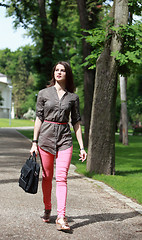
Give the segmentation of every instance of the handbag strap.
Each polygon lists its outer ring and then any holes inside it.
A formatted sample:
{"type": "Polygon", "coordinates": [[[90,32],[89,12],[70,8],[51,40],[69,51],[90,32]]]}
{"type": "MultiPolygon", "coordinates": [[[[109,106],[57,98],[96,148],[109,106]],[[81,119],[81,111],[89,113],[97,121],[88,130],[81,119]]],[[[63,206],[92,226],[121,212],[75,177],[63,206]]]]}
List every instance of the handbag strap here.
{"type": "Polygon", "coordinates": [[[30,155],[30,159],[33,159],[36,163],[36,155],[34,151],[33,154],[34,155],[30,155]]]}

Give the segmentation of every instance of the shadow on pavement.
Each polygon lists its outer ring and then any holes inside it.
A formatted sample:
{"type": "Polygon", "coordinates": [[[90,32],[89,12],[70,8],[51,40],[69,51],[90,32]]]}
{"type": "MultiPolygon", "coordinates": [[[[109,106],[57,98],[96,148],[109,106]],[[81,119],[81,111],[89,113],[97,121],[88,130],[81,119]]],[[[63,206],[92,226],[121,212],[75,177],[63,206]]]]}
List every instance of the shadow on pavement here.
{"type": "Polygon", "coordinates": [[[71,228],[72,230],[87,225],[99,222],[114,221],[124,221],[122,220],[133,218],[139,215],[139,213],[135,212],[129,212],[127,213],[111,213],[95,214],[91,215],[77,216],[73,216],[68,218],[69,223],[70,222],[74,222],[74,219],[80,219],[84,220],[84,221],[77,223],[73,224],[71,228]]]}

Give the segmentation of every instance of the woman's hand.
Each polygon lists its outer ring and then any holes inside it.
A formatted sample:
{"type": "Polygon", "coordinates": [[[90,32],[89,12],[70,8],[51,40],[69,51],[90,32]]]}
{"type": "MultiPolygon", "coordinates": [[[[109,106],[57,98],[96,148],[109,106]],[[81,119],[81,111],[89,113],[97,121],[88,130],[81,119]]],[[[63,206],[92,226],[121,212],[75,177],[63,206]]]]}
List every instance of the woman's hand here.
{"type": "Polygon", "coordinates": [[[33,143],[30,151],[30,152],[32,156],[34,151],[37,157],[38,152],[38,148],[36,143],[33,143]]]}
{"type": "Polygon", "coordinates": [[[87,156],[87,154],[85,150],[83,149],[81,150],[80,151],[80,155],[79,153],[80,159],[79,160],[83,162],[86,160],[87,156]]]}

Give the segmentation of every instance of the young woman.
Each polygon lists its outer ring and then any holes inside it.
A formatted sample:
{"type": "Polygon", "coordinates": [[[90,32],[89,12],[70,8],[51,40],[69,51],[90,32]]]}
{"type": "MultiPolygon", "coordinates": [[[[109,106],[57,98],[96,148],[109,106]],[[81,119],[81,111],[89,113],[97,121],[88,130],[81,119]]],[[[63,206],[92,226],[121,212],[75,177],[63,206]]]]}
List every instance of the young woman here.
{"type": "Polygon", "coordinates": [[[84,149],[81,130],[80,121],[81,120],[79,110],[79,98],[74,92],[74,87],[72,71],[70,65],[66,62],[59,62],[53,67],[52,78],[50,85],[46,88],[40,91],[38,95],[36,113],[36,119],[34,129],[34,137],[32,146],[31,150],[31,154],[39,152],[40,157],[42,166],[42,182],[43,200],[45,208],[43,219],[44,222],[50,222],[51,204],[51,197],[52,183],[54,163],[54,158],[56,158],[56,186],[57,208],[57,214],[56,225],[58,230],[69,230],[70,227],[65,216],[66,207],[67,189],[67,176],[72,156],[73,147],[72,142],[72,138],[70,128],[68,122],[69,122],[70,112],[71,114],[71,122],[73,126],[80,148],[80,160],[83,162],[86,158],[87,155],[84,149]]]}

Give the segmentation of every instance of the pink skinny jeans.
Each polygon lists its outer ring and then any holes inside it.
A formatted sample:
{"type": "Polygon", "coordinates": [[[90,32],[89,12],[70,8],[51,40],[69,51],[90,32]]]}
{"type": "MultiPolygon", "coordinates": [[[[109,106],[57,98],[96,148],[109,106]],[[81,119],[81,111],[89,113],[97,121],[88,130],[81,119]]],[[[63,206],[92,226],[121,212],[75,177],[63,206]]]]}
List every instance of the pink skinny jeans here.
{"type": "MultiPolygon", "coordinates": [[[[66,208],[67,190],[67,177],[70,164],[72,156],[73,146],[63,151],[58,151],[56,155],[56,189],[57,207],[57,211],[58,217],[64,217],[65,215],[66,208]]],[[[52,182],[53,175],[54,169],[54,160],[55,156],[50,153],[45,151],[40,148],[39,149],[39,153],[41,161],[42,167],[42,186],[43,196],[43,200],[45,207],[46,210],[52,208],[51,200],[52,182]]]]}

